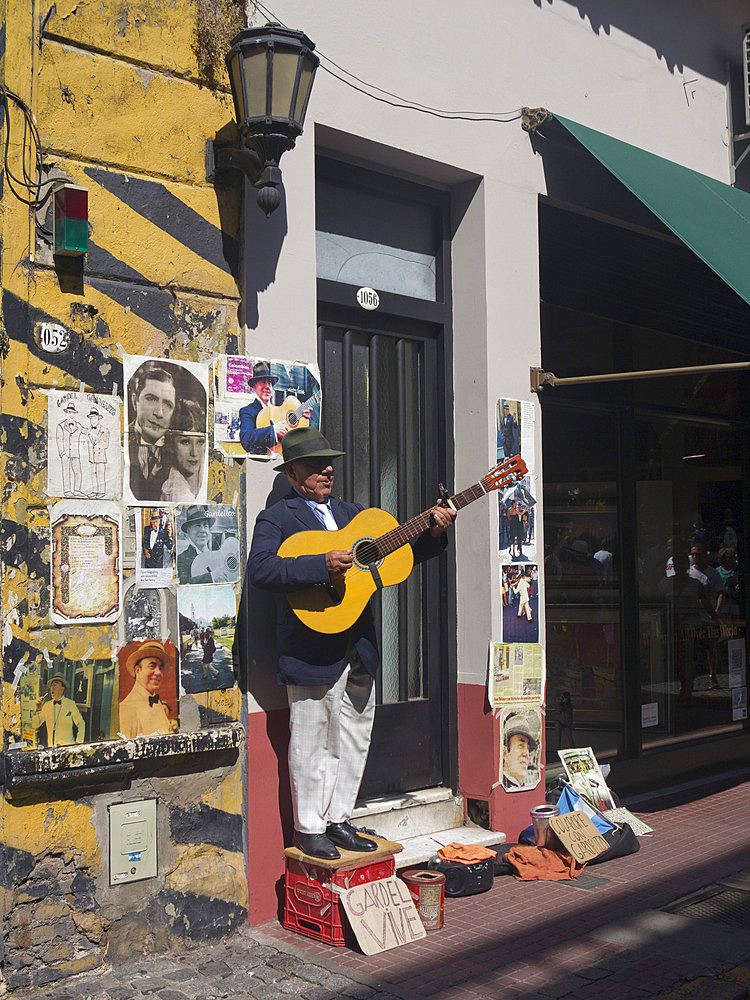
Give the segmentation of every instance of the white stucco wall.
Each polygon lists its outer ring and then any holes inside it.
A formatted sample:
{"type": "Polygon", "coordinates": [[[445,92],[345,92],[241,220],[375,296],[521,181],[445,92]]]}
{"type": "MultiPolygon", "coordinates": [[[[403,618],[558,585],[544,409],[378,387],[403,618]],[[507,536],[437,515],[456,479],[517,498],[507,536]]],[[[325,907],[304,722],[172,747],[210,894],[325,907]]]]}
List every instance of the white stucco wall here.
{"type": "MultiPolygon", "coordinates": [[[[725,58],[739,58],[743,3],[726,0],[685,4],[679,0],[595,0],[479,0],[462,6],[440,0],[415,0],[408,4],[382,0],[379,4],[274,0],[270,9],[280,22],[305,31],[321,52],[372,84],[431,107],[460,111],[511,111],[521,106],[541,106],[727,182],[730,176],[726,119],[725,58]]],[[[378,103],[319,70],[303,136],[282,162],[287,202],[287,227],[273,281],[257,295],[259,323],[247,332],[247,353],[284,358],[315,359],[316,349],[314,214],[314,164],[316,125],[343,133],[362,158],[412,172],[415,178],[456,184],[469,175],[483,179],[458,225],[453,245],[454,359],[456,488],[478,479],[495,460],[494,402],[501,396],[535,401],[529,389],[529,366],[540,363],[538,288],[537,197],[545,191],[542,165],[517,121],[508,124],[450,121],[378,103]],[[409,156],[430,161],[421,172],[409,156]]],[[[462,515],[457,528],[457,563],[459,682],[484,684],[488,640],[500,634],[496,503],[480,502],[462,515]]],[[[273,479],[272,469],[260,465],[248,479],[249,523],[263,505],[273,479]]],[[[260,251],[266,222],[255,207],[251,193],[245,219],[255,253],[260,251]]],[[[541,440],[537,418],[538,489],[541,485],[541,440]]],[[[543,542],[539,515],[537,544],[540,562],[543,542]]]]}

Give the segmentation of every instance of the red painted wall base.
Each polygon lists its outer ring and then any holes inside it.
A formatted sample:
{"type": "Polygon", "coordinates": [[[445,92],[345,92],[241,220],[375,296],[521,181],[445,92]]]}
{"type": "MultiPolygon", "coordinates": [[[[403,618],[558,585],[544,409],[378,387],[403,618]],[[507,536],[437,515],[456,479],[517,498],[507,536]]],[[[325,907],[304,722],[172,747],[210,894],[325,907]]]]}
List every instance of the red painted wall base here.
{"type": "Polygon", "coordinates": [[[459,788],[465,799],[476,799],[488,803],[491,829],[505,832],[508,842],[517,842],[519,833],[530,823],[530,808],[544,802],[545,793],[543,764],[545,757],[544,726],[542,730],[541,760],[542,764],[542,779],[536,788],[528,791],[507,792],[498,783],[500,775],[500,719],[494,716],[488,702],[486,685],[459,684],[457,688],[459,757],[459,788]]]}

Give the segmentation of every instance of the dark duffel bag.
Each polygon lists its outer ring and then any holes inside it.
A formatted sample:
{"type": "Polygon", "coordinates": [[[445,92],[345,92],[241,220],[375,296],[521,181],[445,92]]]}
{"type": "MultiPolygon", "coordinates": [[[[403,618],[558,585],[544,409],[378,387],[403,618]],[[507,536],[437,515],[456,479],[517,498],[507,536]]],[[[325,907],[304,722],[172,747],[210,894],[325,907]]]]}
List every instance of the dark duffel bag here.
{"type": "Polygon", "coordinates": [[[618,858],[633,854],[640,850],[640,845],[638,839],[629,824],[625,823],[620,827],[602,834],[609,845],[608,849],[589,861],[588,865],[598,864],[618,858]]]}

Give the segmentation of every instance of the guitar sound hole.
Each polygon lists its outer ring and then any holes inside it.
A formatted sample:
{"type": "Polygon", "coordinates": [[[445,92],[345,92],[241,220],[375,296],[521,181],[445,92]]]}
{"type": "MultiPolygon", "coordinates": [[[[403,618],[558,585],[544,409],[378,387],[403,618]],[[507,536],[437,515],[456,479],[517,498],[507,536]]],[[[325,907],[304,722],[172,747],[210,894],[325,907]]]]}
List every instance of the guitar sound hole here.
{"type": "Polygon", "coordinates": [[[360,542],[355,546],[354,557],[359,565],[367,566],[380,560],[380,557],[376,543],[370,540],[360,542]]]}

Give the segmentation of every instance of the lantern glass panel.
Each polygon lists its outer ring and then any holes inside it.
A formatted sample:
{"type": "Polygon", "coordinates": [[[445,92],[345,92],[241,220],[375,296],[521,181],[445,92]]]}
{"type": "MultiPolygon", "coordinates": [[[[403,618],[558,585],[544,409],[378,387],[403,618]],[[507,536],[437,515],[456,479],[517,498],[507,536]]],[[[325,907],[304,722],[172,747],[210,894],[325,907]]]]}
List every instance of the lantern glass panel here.
{"type": "Polygon", "coordinates": [[[293,113],[293,119],[301,128],[304,123],[304,115],[306,108],[306,103],[310,90],[315,69],[315,65],[311,59],[304,57],[302,64],[298,94],[296,104],[293,113]]]}
{"type": "Polygon", "coordinates": [[[297,51],[287,52],[276,48],[273,59],[273,82],[272,113],[273,117],[287,119],[291,117],[291,105],[297,69],[298,55],[297,51]]]}
{"type": "Polygon", "coordinates": [[[267,52],[267,48],[260,46],[252,49],[248,48],[244,49],[243,68],[247,106],[244,110],[244,119],[266,117],[267,52]]]}
{"type": "Polygon", "coordinates": [[[229,72],[232,91],[235,101],[235,109],[238,123],[241,123],[245,117],[244,98],[242,83],[242,60],[239,52],[234,52],[229,62],[229,72]]]}

